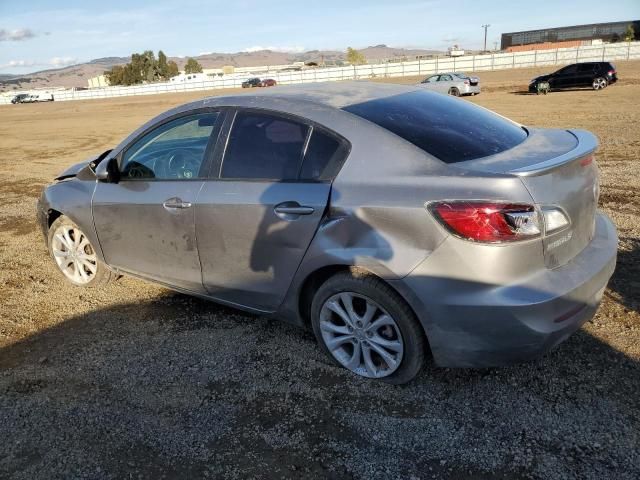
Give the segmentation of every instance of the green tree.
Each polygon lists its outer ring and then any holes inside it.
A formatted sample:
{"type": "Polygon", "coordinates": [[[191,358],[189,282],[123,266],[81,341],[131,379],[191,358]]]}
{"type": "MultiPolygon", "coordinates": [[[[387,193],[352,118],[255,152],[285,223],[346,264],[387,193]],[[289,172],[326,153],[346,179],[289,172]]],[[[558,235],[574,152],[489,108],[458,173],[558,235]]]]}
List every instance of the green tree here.
{"type": "Polygon", "coordinates": [[[359,51],[348,46],[346,54],[346,59],[350,64],[355,65],[360,65],[366,63],[366,59],[364,55],[359,51]]]}
{"type": "Polygon", "coordinates": [[[125,67],[121,65],[116,65],[110,70],[103,72],[106,78],[109,85],[124,85],[124,73],[125,67]]]}
{"type": "Polygon", "coordinates": [[[192,73],[202,73],[203,70],[201,65],[196,60],[192,58],[188,58],[186,63],[185,66],[185,73],[189,74],[192,73]]]}
{"type": "Polygon", "coordinates": [[[167,66],[167,78],[171,78],[178,75],[179,74],[179,70],[178,66],[175,61],[170,60],[172,61],[168,61],[167,66]]]}
{"type": "Polygon", "coordinates": [[[633,24],[629,24],[625,32],[624,37],[625,41],[629,42],[634,40],[635,38],[635,32],[633,24]]]}
{"type": "Polygon", "coordinates": [[[168,73],[169,69],[166,55],[164,53],[161,49],[158,53],[157,71],[160,78],[165,80],[169,78],[169,74],[168,73]]]}

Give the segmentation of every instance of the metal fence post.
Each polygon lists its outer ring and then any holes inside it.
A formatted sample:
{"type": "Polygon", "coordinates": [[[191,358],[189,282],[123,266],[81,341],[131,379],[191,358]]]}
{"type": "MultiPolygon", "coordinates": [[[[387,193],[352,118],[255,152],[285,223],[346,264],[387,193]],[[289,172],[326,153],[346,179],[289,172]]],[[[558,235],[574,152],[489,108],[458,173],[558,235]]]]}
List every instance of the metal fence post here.
{"type": "Polygon", "coordinates": [[[627,53],[627,60],[631,59],[630,58],[630,47],[631,43],[629,40],[628,44],[627,53]]]}
{"type": "Polygon", "coordinates": [[[554,63],[556,66],[558,62],[558,48],[556,48],[555,52],[555,56],[554,63]]]}
{"type": "Polygon", "coordinates": [[[435,72],[433,73],[437,73],[439,72],[438,61],[439,57],[437,55],[436,57],[435,68],[435,72]]]}
{"type": "Polygon", "coordinates": [[[537,50],[534,50],[534,67],[538,66],[537,65],[537,50]]]}
{"type": "Polygon", "coordinates": [[[492,53],[491,60],[491,68],[492,72],[494,70],[494,66],[495,54],[492,53]]]}

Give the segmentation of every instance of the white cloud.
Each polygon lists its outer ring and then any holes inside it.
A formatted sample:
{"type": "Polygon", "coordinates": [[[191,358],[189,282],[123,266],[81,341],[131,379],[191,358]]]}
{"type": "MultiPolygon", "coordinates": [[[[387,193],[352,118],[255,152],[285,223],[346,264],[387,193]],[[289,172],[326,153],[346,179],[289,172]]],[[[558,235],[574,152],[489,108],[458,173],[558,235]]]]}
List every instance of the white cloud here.
{"type": "Polygon", "coordinates": [[[36,62],[29,60],[12,60],[8,62],[8,63],[0,65],[0,68],[5,69],[3,68],[23,67],[27,67],[37,65],[37,62],[36,62]]]}
{"type": "Polygon", "coordinates": [[[305,48],[301,46],[252,46],[241,51],[249,53],[258,51],[269,50],[277,52],[300,53],[305,51],[305,48]]]}
{"type": "Polygon", "coordinates": [[[30,39],[36,36],[34,32],[29,29],[24,28],[22,29],[10,30],[0,29],[0,41],[21,41],[25,40],[30,39]]]}
{"type": "Polygon", "coordinates": [[[78,59],[73,57],[54,57],[49,60],[48,65],[50,65],[56,67],[62,67],[74,64],[78,62],[78,59]]]}
{"type": "Polygon", "coordinates": [[[197,55],[200,56],[210,55],[214,53],[215,52],[209,51],[205,51],[207,52],[201,52],[197,55]]]}

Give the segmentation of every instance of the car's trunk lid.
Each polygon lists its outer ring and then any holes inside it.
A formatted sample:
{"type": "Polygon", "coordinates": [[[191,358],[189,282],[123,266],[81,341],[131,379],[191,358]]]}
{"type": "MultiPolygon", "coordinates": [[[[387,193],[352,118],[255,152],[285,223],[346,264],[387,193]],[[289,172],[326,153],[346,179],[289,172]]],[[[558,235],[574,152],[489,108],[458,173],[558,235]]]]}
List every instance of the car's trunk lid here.
{"type": "Polygon", "coordinates": [[[593,237],[598,193],[598,171],[593,155],[598,143],[597,139],[592,133],[582,130],[531,129],[527,139],[519,145],[499,154],[483,158],[459,163],[454,166],[470,170],[515,175],[519,176],[531,195],[535,203],[541,207],[560,207],[569,218],[570,223],[568,227],[546,235],[543,241],[545,260],[547,267],[552,268],[565,264],[586,247],[593,237]]]}

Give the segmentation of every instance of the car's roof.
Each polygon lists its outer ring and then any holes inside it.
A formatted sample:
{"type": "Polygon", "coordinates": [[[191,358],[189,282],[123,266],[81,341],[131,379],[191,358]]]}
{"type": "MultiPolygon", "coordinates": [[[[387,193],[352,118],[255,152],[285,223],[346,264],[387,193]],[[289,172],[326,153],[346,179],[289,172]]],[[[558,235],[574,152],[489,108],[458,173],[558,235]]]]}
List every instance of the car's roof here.
{"type": "MultiPolygon", "coordinates": [[[[336,108],[342,108],[346,106],[410,92],[418,89],[414,86],[398,85],[365,81],[342,81],[338,82],[311,83],[307,84],[279,86],[273,89],[268,89],[251,92],[251,96],[282,100],[289,102],[299,101],[318,104],[336,108]]],[[[216,104],[224,99],[231,100],[235,98],[243,97],[248,94],[238,94],[233,96],[215,97],[209,97],[208,100],[216,100],[216,104]]]]}

